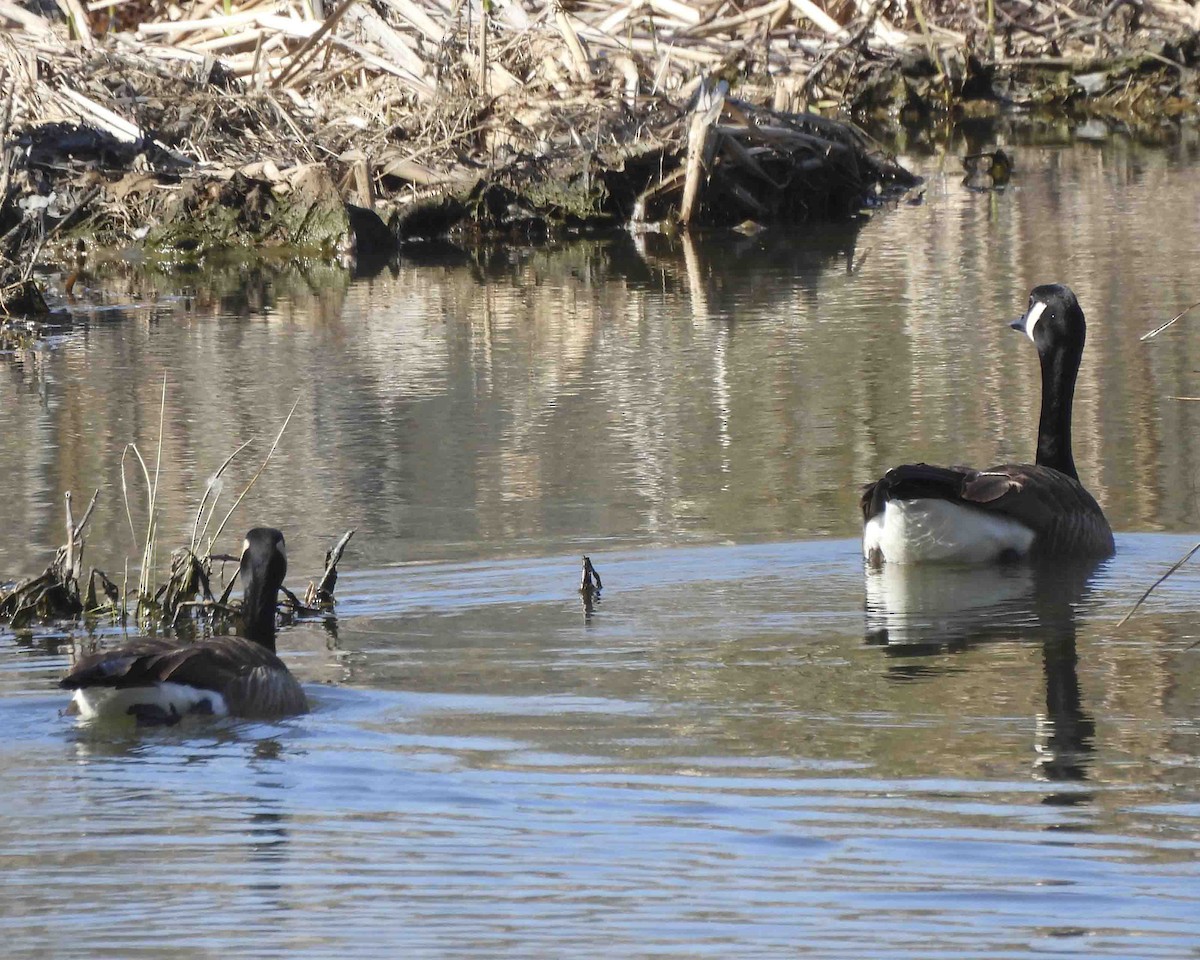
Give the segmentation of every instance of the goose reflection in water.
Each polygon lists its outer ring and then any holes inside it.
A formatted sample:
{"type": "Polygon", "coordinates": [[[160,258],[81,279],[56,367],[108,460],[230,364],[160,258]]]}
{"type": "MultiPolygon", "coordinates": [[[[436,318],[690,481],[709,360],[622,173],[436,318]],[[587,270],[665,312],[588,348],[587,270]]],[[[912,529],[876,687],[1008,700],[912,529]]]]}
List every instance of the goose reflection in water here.
{"type": "MultiPolygon", "coordinates": [[[[1094,720],[1083,708],[1077,668],[1076,636],[1078,612],[1089,593],[1094,576],[1105,561],[1088,560],[1047,564],[1012,564],[988,567],[939,565],[889,565],[866,572],[866,643],[883,647],[889,659],[889,675],[898,680],[916,680],[954,669],[917,659],[937,654],[963,651],[978,645],[996,641],[1041,642],[1046,711],[1038,720],[1036,776],[1051,782],[1085,781],[1094,750],[1094,720]]],[[[1048,796],[1045,802],[1067,804],[1087,801],[1088,794],[1067,793],[1048,796]]]]}

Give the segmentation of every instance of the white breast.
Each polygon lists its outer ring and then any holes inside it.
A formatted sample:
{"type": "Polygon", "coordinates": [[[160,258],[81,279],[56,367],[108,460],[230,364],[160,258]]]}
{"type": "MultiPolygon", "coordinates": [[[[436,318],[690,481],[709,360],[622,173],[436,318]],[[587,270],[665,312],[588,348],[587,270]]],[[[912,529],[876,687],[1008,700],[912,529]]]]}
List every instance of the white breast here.
{"type": "Polygon", "coordinates": [[[864,557],[870,557],[875,550],[880,551],[885,562],[900,563],[941,562],[985,563],[996,561],[1004,554],[1026,555],[1034,539],[1034,532],[1017,521],[940,499],[890,500],[882,513],[868,521],[864,528],[863,543],[864,557]]]}
{"type": "Polygon", "coordinates": [[[215,715],[226,715],[228,711],[224,698],[217,692],[171,682],[164,682],[148,686],[117,689],[109,687],[89,687],[76,690],[72,699],[78,706],[81,717],[85,719],[126,716],[130,706],[141,705],[158,707],[167,713],[174,712],[182,716],[197,709],[215,715]]]}

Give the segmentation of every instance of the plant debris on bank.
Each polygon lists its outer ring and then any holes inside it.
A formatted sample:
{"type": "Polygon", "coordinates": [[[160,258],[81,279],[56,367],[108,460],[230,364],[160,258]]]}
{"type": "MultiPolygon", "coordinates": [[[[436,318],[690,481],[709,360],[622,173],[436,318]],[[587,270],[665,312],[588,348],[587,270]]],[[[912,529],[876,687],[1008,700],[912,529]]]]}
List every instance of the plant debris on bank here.
{"type": "Polygon", "coordinates": [[[1038,105],[1152,116],[1195,110],[1200,9],[1178,0],[745,0],[97,0],[0,0],[0,262],[16,263],[48,238],[76,233],[194,253],[232,244],[280,244],[316,251],[388,252],[400,241],[460,229],[531,232],[609,224],[721,225],[844,216],[911,178],[854,125],[827,115],[926,117],[948,111],[977,113],[1038,105]]]}

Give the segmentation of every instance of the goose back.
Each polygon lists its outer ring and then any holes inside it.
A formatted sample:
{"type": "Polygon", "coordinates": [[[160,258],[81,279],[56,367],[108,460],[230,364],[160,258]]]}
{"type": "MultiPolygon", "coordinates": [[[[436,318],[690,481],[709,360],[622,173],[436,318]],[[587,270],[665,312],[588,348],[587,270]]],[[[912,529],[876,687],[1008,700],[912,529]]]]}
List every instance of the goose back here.
{"type": "Polygon", "coordinates": [[[1107,557],[1114,553],[1113,533],[1096,500],[1077,480],[1053,468],[1031,464],[1001,464],[982,471],[963,466],[944,467],[920,463],[891,468],[880,480],[864,488],[860,503],[864,524],[882,516],[890,502],[942,501],[993,517],[1017,523],[1033,534],[1028,548],[1020,554],[1035,558],[1060,556],[1107,557]]]}
{"type": "Polygon", "coordinates": [[[197,691],[189,697],[203,703],[203,693],[214,694],[204,712],[228,713],[246,718],[270,718],[306,712],[309,706],[302,688],[276,654],[257,641],[232,636],[211,638],[185,646],[169,638],[144,638],[110,651],[99,651],[80,660],[69,674],[60,681],[60,687],[77,691],[96,690],[75,698],[84,712],[97,707],[104,698],[104,691],[143,689],[168,684],[197,691]]]}

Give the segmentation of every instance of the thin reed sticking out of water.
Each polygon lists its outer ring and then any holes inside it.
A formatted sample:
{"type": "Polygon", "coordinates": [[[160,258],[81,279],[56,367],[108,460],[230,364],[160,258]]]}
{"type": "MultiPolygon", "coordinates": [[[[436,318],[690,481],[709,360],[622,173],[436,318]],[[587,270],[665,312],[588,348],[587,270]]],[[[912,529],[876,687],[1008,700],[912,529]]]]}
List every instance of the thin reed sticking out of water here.
{"type": "Polygon", "coordinates": [[[1181,312],[1153,330],[1141,336],[1139,340],[1143,342],[1152,339],[1167,329],[1179,320],[1195,307],[1200,305],[1200,301],[1190,305],[1181,312]]]}
{"type": "Polygon", "coordinates": [[[1118,624],[1118,628],[1124,625],[1136,612],[1154,590],[1179,569],[1195,554],[1200,550],[1200,543],[1199,542],[1177,561],[1145,591],[1118,624]]]}

